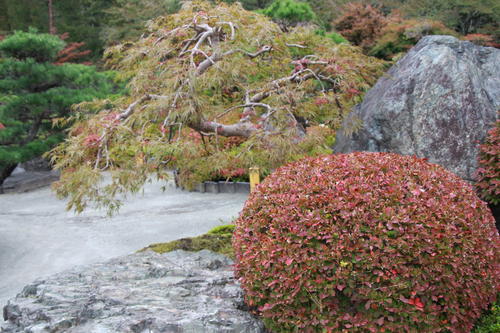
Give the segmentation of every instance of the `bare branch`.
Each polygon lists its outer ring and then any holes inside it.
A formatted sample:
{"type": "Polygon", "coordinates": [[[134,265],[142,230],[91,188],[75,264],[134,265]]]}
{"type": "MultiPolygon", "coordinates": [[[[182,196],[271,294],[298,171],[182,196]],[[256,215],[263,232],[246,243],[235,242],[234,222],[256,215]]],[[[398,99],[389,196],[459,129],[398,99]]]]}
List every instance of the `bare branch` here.
{"type": "Polygon", "coordinates": [[[202,121],[198,123],[189,124],[189,127],[201,132],[215,133],[222,136],[228,137],[235,136],[247,138],[254,134],[257,130],[256,126],[250,122],[240,122],[233,124],[227,125],[212,121],[202,121]]]}
{"type": "Polygon", "coordinates": [[[237,52],[240,52],[246,55],[251,58],[255,58],[264,53],[269,52],[272,50],[272,46],[266,45],[264,45],[261,49],[254,53],[251,53],[247,51],[240,49],[236,49],[225,52],[223,55],[226,56],[230,55],[237,52]]]}
{"type": "Polygon", "coordinates": [[[136,101],[132,103],[119,115],[119,119],[122,120],[126,119],[127,118],[134,113],[136,107],[140,104],[147,100],[151,99],[151,95],[147,94],[146,94],[136,101]]]}
{"type": "Polygon", "coordinates": [[[224,24],[229,25],[229,26],[231,30],[231,35],[230,39],[233,40],[234,40],[235,36],[235,27],[236,29],[235,25],[231,22],[221,21],[222,22],[217,22],[217,24],[224,24]]]}
{"type": "Polygon", "coordinates": [[[241,49],[236,49],[228,51],[222,54],[218,53],[214,53],[214,54],[203,61],[199,64],[194,75],[198,76],[202,75],[204,72],[217,62],[228,56],[237,52],[240,52],[252,58],[258,57],[260,55],[264,53],[272,51],[272,47],[266,45],[258,51],[254,53],[251,53],[241,49]]]}
{"type": "Polygon", "coordinates": [[[286,46],[291,47],[295,47],[304,49],[308,47],[306,46],[305,46],[298,44],[293,44],[285,43],[286,46]]]}

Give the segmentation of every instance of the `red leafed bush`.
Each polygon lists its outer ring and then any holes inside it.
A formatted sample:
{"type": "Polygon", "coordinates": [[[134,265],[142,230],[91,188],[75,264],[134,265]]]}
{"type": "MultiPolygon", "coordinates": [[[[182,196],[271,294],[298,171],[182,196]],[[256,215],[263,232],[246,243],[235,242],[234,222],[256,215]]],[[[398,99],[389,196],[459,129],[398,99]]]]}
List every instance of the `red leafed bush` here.
{"type": "Polygon", "coordinates": [[[343,15],[334,22],[335,29],[345,38],[355,45],[360,46],[367,51],[370,47],[371,48],[380,34],[382,28],[387,24],[387,20],[379,10],[371,6],[360,3],[348,3],[344,8],[343,15]]]}
{"type": "Polygon", "coordinates": [[[497,120],[494,128],[489,131],[485,143],[480,146],[480,151],[478,160],[479,164],[477,181],[476,186],[481,197],[486,201],[495,205],[500,205],[500,120],[497,120]]]}
{"type": "Polygon", "coordinates": [[[486,46],[499,48],[500,46],[499,44],[495,42],[494,36],[485,34],[481,34],[477,33],[475,34],[469,34],[465,36],[464,35],[464,39],[471,42],[482,46],[486,46]]]}
{"type": "Polygon", "coordinates": [[[484,309],[495,300],[499,284],[500,239],[491,214],[485,203],[478,198],[471,186],[443,168],[418,158],[388,153],[358,153],[309,158],[281,167],[267,178],[251,195],[237,221],[233,242],[237,259],[236,270],[245,292],[246,302],[264,317],[267,325],[276,332],[468,332],[484,309]]]}

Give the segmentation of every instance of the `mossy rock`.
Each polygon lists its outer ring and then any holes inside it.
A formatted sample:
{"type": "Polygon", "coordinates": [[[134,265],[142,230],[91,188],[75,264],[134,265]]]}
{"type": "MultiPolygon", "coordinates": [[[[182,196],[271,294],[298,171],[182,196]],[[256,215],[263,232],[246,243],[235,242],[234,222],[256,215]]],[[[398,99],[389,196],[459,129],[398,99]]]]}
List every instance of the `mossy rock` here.
{"type": "Polygon", "coordinates": [[[157,253],[164,253],[176,250],[194,251],[200,251],[205,249],[228,256],[232,259],[234,259],[234,252],[232,246],[232,233],[234,230],[234,225],[225,225],[214,228],[207,233],[196,237],[184,238],[170,242],[153,244],[139,251],[140,252],[148,250],[151,250],[157,253]]]}

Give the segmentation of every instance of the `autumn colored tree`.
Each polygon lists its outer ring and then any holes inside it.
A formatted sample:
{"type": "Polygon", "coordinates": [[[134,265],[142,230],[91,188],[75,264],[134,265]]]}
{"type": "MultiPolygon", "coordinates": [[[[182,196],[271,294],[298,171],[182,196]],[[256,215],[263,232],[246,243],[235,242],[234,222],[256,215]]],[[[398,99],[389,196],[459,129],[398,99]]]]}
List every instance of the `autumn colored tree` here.
{"type": "Polygon", "coordinates": [[[82,104],[77,107],[84,114],[86,109],[101,110],[97,115],[91,114],[73,126],[65,142],[51,152],[56,167],[62,170],[61,181],[54,186],[59,196],[70,197],[69,207],[81,211],[91,202],[114,210],[121,204],[116,195],[138,190],[152,176],[164,177],[168,169],[179,169],[179,182],[187,187],[222,173],[229,176],[256,164],[266,173],[284,163],[305,156],[330,151],[335,129],[340,126],[343,117],[383,72],[385,63],[363,55],[355,48],[345,44],[338,45],[328,38],[316,34],[314,28],[300,27],[286,33],[264,15],[246,11],[238,4],[212,4],[205,2],[186,2],[180,12],[150,22],[148,31],[135,43],[128,42],[108,49],[105,54],[106,65],[120,72],[120,76],[130,78],[129,95],[110,104],[103,101],[82,104]],[[112,179],[108,184],[103,182],[102,171],[108,171],[112,179]]]}
{"type": "Polygon", "coordinates": [[[11,173],[17,164],[40,155],[53,147],[63,139],[63,118],[70,116],[70,105],[96,98],[103,98],[114,92],[115,86],[109,73],[98,73],[94,67],[71,63],[54,64],[58,57],[59,52],[64,49],[65,43],[59,37],[48,34],[43,34],[33,31],[27,32],[18,32],[0,41],[0,52],[3,56],[0,61],[0,186],[11,173]]]}
{"type": "Polygon", "coordinates": [[[343,10],[343,15],[334,22],[334,26],[337,32],[338,32],[348,40],[355,45],[361,46],[365,51],[370,49],[374,44],[377,38],[380,36],[382,28],[387,24],[388,20],[379,10],[369,5],[358,3],[348,3],[343,10]]]}

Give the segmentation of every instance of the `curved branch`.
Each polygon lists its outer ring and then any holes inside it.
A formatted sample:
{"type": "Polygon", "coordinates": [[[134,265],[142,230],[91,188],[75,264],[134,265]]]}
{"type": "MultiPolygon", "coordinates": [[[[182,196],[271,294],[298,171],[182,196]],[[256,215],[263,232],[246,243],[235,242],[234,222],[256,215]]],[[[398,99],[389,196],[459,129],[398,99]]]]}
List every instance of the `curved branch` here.
{"type": "Polygon", "coordinates": [[[200,121],[202,122],[189,124],[189,127],[201,132],[214,133],[222,136],[229,137],[236,136],[241,137],[248,138],[258,130],[254,124],[250,122],[240,122],[233,124],[227,125],[223,124],[213,121],[200,121]]]}

